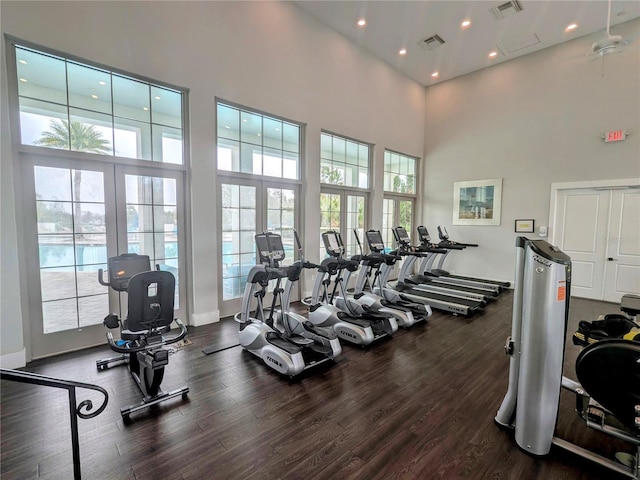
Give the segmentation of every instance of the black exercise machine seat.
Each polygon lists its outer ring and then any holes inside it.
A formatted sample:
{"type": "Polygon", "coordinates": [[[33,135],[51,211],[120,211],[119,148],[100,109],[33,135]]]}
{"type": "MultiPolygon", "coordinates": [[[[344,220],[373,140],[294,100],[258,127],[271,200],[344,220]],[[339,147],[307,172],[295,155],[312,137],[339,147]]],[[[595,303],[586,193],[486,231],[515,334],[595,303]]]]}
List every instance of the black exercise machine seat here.
{"type": "MultiPolygon", "coordinates": [[[[138,273],[131,277],[128,283],[128,315],[125,323],[126,327],[121,331],[122,339],[127,340],[137,339],[151,335],[167,333],[174,318],[175,277],[169,271],[151,271],[138,273]]],[[[179,324],[181,331],[177,336],[167,339],[163,339],[163,344],[174,343],[183,339],[187,333],[186,326],[179,324]]],[[[136,351],[127,347],[126,352],[136,351]]]]}
{"type": "Polygon", "coordinates": [[[640,342],[616,339],[599,341],[585,348],[579,355],[576,361],[576,374],[581,385],[590,396],[602,406],[611,412],[616,419],[633,432],[640,435],[640,342]]]}

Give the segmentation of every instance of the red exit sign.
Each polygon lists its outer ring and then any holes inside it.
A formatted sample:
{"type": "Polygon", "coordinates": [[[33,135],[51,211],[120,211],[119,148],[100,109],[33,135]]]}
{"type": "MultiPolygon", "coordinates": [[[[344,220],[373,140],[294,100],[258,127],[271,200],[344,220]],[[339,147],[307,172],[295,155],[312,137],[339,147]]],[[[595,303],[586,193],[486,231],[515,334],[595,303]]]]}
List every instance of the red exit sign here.
{"type": "Polygon", "coordinates": [[[605,142],[609,142],[624,141],[626,138],[626,130],[618,130],[616,131],[605,132],[605,138],[604,136],[605,142]]]}

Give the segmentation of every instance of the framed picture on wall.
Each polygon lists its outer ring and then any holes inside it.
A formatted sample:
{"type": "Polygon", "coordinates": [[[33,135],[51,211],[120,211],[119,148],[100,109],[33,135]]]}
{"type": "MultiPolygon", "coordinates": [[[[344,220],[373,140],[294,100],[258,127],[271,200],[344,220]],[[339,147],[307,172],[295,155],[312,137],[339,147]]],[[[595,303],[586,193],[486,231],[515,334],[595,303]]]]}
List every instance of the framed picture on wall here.
{"type": "Polygon", "coordinates": [[[453,215],[452,225],[464,225],[491,226],[500,225],[501,221],[501,200],[502,178],[494,179],[454,182],[453,215]]]}
{"type": "Polygon", "coordinates": [[[535,223],[534,219],[515,219],[515,233],[534,233],[534,223],[535,223]]]}

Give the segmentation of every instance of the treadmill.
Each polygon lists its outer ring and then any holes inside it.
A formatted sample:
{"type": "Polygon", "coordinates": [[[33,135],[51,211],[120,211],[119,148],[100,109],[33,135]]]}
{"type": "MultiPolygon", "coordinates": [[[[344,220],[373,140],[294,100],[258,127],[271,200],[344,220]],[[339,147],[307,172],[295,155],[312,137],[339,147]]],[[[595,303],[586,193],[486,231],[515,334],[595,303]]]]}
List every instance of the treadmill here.
{"type": "Polygon", "coordinates": [[[405,258],[399,272],[398,278],[398,282],[425,291],[475,301],[485,305],[490,301],[496,299],[497,293],[491,290],[483,289],[478,289],[439,282],[437,277],[433,277],[426,275],[412,275],[413,268],[417,260],[430,256],[446,253],[446,250],[430,244],[423,244],[417,247],[412,246],[408,232],[404,227],[398,226],[393,229],[393,233],[401,253],[405,258]]]}
{"type": "MultiPolygon", "coordinates": [[[[468,285],[473,286],[478,284],[492,286],[500,292],[505,288],[510,287],[510,282],[486,279],[482,278],[457,275],[452,274],[442,268],[447,256],[451,252],[450,248],[440,259],[436,267],[431,269],[429,273],[457,284],[468,285]]],[[[445,227],[441,225],[437,227],[440,241],[437,245],[446,248],[457,245],[464,247],[478,247],[478,244],[461,243],[450,240],[448,233],[445,227]]]]}
{"type": "Polygon", "coordinates": [[[373,283],[375,293],[389,299],[389,298],[399,294],[401,298],[414,302],[421,302],[429,305],[435,309],[469,317],[483,311],[484,303],[437,293],[427,292],[401,282],[389,283],[388,278],[396,262],[402,258],[402,254],[399,249],[389,254],[384,254],[384,243],[380,231],[370,230],[364,234],[372,254],[381,255],[385,260],[375,273],[373,283]]]}
{"type": "Polygon", "coordinates": [[[468,283],[464,284],[453,281],[447,276],[439,276],[432,272],[435,260],[442,254],[446,255],[450,250],[462,250],[468,247],[458,244],[445,244],[441,245],[432,243],[428,230],[423,226],[418,226],[417,229],[419,237],[420,243],[416,250],[429,252],[422,260],[420,265],[418,274],[408,277],[416,283],[428,283],[450,289],[470,292],[484,296],[486,301],[496,298],[502,292],[502,287],[494,285],[484,284],[472,284],[468,283]]]}

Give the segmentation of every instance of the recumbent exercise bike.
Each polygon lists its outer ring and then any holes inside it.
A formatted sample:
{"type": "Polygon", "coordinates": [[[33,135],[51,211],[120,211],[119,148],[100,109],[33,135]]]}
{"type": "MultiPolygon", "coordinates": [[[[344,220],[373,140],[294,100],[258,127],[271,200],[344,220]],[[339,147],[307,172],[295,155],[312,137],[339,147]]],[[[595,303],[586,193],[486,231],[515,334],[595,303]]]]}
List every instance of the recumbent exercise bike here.
{"type": "Polygon", "coordinates": [[[163,392],[160,387],[164,374],[164,368],[169,362],[169,351],[165,346],[180,341],[186,336],[187,330],[184,324],[174,316],[175,277],[169,271],[151,270],[149,255],[124,254],[108,259],[108,281],[104,281],[104,272],[100,268],[98,279],[101,284],[110,287],[118,292],[127,292],[127,319],[120,319],[117,314],[111,313],[105,317],[103,324],[109,329],[120,328],[120,340],[115,340],[111,331],[107,331],[107,338],[110,348],[121,355],[111,358],[96,361],[98,370],[103,370],[113,363],[127,362],[131,374],[143,394],[142,402],[122,408],[121,413],[124,421],[128,422],[132,413],[147,408],[174,397],[181,396],[185,400],[190,389],[185,386],[170,392],[163,392]],[[170,337],[164,336],[171,331],[171,324],[175,320],[180,330],[178,334],[170,337]]]}

